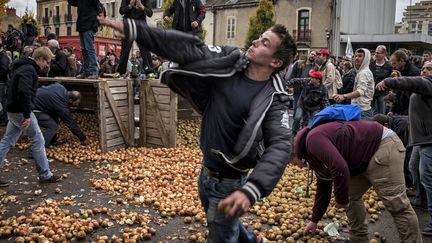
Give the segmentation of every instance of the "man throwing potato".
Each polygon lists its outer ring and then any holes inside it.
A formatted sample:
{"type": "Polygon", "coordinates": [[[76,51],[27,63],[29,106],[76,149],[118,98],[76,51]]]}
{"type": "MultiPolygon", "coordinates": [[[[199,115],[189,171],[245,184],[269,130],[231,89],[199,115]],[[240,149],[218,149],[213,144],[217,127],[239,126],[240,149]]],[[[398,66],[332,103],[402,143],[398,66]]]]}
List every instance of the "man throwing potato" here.
{"type": "Polygon", "coordinates": [[[311,221],[304,230],[305,234],[316,231],[318,222],[326,211],[331,199],[332,185],[334,189],[336,208],[347,208],[350,230],[349,234],[351,242],[368,242],[368,228],[366,222],[366,211],[363,200],[363,195],[372,186],[385,207],[393,217],[401,242],[422,242],[418,220],[406,194],[403,166],[405,154],[405,147],[395,132],[376,122],[368,121],[336,121],[323,124],[313,128],[304,128],[297,135],[294,142],[294,147],[298,158],[307,161],[317,176],[317,188],[311,221]]]}
{"type": "Polygon", "coordinates": [[[289,118],[288,112],[289,100],[278,71],[283,70],[290,62],[296,50],[296,44],[283,25],[275,25],[261,35],[258,39],[254,40],[251,47],[244,53],[237,48],[225,46],[207,46],[195,36],[172,30],[164,30],[150,27],[144,22],[128,19],[123,22],[108,20],[100,16],[99,22],[117,29],[126,38],[142,43],[149,50],[178,64],[161,73],[161,82],[166,84],[175,92],[187,99],[198,112],[202,114],[201,138],[200,139],[203,156],[202,168],[198,183],[199,195],[207,217],[209,231],[208,242],[214,243],[227,242],[263,242],[263,239],[257,237],[240,223],[239,219],[257,200],[270,194],[280,179],[289,160],[291,152],[289,118]]]}

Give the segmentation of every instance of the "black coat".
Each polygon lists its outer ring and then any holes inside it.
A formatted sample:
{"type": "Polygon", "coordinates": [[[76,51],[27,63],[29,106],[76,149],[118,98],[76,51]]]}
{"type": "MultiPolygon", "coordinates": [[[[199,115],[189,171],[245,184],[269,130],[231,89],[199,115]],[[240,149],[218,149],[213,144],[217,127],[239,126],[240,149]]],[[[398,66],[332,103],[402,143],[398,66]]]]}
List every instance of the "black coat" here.
{"type": "Polygon", "coordinates": [[[384,80],[386,86],[390,88],[412,93],[409,103],[409,128],[410,146],[432,144],[432,76],[423,77],[419,76],[417,77],[410,77],[388,78],[384,80]]]}
{"type": "Polygon", "coordinates": [[[70,5],[78,8],[78,18],[76,24],[76,28],[77,32],[83,32],[91,30],[92,31],[96,33],[99,25],[97,20],[97,16],[99,12],[99,4],[100,4],[99,0],[67,0],[70,5]]]}
{"type": "MultiPolygon", "coordinates": [[[[387,61],[386,60],[382,67],[378,67],[377,69],[376,62],[376,61],[372,62],[371,62],[369,67],[373,75],[374,79],[375,85],[386,78],[389,77],[393,69],[393,66],[387,61]]],[[[374,96],[376,97],[388,94],[388,92],[386,91],[381,91],[375,90],[374,96]]]]}
{"type": "Polygon", "coordinates": [[[8,82],[8,87],[6,107],[6,112],[17,113],[22,113],[25,118],[29,118],[31,112],[34,108],[34,103],[36,91],[38,87],[38,73],[41,69],[39,67],[33,59],[24,56],[17,60],[13,65],[11,69],[11,78],[8,82]]]}
{"type": "MultiPolygon", "coordinates": [[[[411,92],[406,90],[398,90],[397,89],[396,94],[392,108],[392,112],[395,114],[400,115],[408,115],[409,103],[411,92]]],[[[411,76],[418,76],[420,75],[420,71],[412,62],[408,61],[405,66],[404,70],[402,71],[401,72],[402,76],[406,77],[411,76]]]]}
{"type": "Polygon", "coordinates": [[[149,5],[147,1],[139,0],[144,6],[144,10],[142,10],[135,6],[131,8],[128,6],[131,0],[122,0],[119,12],[122,16],[123,14],[123,18],[129,18],[141,20],[146,21],[146,17],[152,17],[153,13],[153,12],[149,5]]]}
{"type": "Polygon", "coordinates": [[[3,50],[1,50],[0,53],[0,83],[6,83],[8,80],[9,69],[10,61],[5,51],[3,50]]]}
{"type": "Polygon", "coordinates": [[[205,17],[206,8],[202,4],[201,0],[184,0],[186,8],[184,8],[180,0],[174,0],[171,6],[164,11],[164,16],[170,16],[174,13],[173,23],[172,25],[173,29],[180,30],[186,32],[192,32],[193,34],[197,34],[201,32],[201,24],[205,17]],[[196,29],[192,29],[191,24],[194,20],[198,22],[198,26],[196,29]]]}
{"type": "Polygon", "coordinates": [[[71,74],[69,62],[65,54],[62,50],[58,49],[57,49],[55,53],[55,57],[51,62],[50,68],[48,76],[51,77],[67,77],[71,76],[71,74]]]}

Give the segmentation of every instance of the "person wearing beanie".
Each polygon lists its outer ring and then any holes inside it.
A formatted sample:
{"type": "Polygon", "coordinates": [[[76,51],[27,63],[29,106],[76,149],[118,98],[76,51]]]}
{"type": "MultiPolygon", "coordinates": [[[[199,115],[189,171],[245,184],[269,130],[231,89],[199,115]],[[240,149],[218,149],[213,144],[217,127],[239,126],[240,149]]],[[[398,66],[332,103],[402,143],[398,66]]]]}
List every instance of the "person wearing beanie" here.
{"type": "Polygon", "coordinates": [[[50,77],[66,77],[70,76],[70,67],[69,62],[64,52],[60,49],[59,43],[56,39],[52,39],[47,42],[47,44],[48,48],[52,51],[55,56],[51,63],[50,68],[48,75],[50,77]]]}
{"type": "Polygon", "coordinates": [[[292,137],[294,138],[300,128],[300,124],[302,119],[311,121],[314,115],[324,108],[329,105],[327,91],[326,87],[322,84],[322,80],[323,76],[321,72],[315,71],[311,71],[309,74],[310,78],[295,78],[288,81],[285,85],[292,86],[304,86],[300,95],[296,112],[294,118],[292,132],[292,137]]]}
{"type": "Polygon", "coordinates": [[[318,223],[326,211],[331,199],[333,186],[336,208],[346,208],[350,228],[349,237],[352,242],[368,242],[368,229],[366,221],[366,210],[363,200],[363,196],[369,188],[373,187],[387,210],[392,216],[396,227],[399,233],[400,242],[422,242],[422,239],[416,214],[412,207],[406,194],[403,166],[405,153],[405,147],[395,132],[374,121],[335,121],[322,124],[312,129],[308,127],[299,131],[293,143],[296,154],[301,161],[306,161],[315,173],[317,180],[316,184],[317,188],[311,219],[304,229],[304,234],[312,233],[316,231],[318,223]]]}

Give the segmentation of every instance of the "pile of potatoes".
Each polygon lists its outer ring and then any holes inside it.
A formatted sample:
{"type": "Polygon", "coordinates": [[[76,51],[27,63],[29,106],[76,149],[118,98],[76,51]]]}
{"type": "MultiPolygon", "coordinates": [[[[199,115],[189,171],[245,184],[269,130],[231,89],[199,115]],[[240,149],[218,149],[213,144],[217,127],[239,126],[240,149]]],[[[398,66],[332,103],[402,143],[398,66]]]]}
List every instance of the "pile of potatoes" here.
{"type": "MultiPolygon", "coordinates": [[[[75,117],[91,142],[91,146],[82,146],[77,139],[71,138],[72,134],[65,127],[61,128],[60,139],[68,139],[71,143],[48,149],[47,154],[54,159],[68,163],[78,164],[83,161],[97,161],[96,170],[99,176],[90,180],[95,189],[107,191],[114,196],[117,203],[127,202],[154,208],[162,218],[168,218],[182,216],[185,224],[196,223],[206,226],[206,219],[199,200],[197,188],[197,179],[201,166],[202,155],[199,149],[200,119],[180,121],[178,125],[177,148],[129,148],[103,153],[99,150],[98,137],[98,131],[93,124],[97,123],[94,114],[75,117]]],[[[323,230],[327,223],[332,222],[336,223],[342,228],[347,227],[348,220],[343,209],[335,209],[333,199],[315,234],[303,235],[303,230],[307,222],[311,217],[316,189],[315,181],[309,185],[309,195],[306,194],[307,169],[289,165],[280,181],[272,193],[266,198],[257,202],[251,207],[250,212],[253,216],[244,221],[248,228],[274,242],[327,242],[331,240],[323,230]]],[[[370,215],[370,222],[376,222],[379,218],[380,211],[385,208],[373,190],[369,190],[364,199],[365,205],[370,215]]],[[[132,230],[132,235],[139,235],[140,239],[148,239],[155,231],[143,226],[141,230],[132,230]]],[[[206,236],[206,232],[189,235],[189,240],[203,242],[206,236]]],[[[97,239],[106,240],[111,239],[107,235],[97,239]]]]}

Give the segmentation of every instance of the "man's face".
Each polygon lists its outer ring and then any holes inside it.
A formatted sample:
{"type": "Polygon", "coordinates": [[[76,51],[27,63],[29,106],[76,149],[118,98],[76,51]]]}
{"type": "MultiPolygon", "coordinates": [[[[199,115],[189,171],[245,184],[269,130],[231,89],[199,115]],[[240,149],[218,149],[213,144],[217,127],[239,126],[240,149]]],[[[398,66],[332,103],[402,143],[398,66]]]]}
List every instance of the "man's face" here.
{"type": "Polygon", "coordinates": [[[281,39],[274,33],[270,31],[266,31],[257,39],[252,42],[252,44],[246,52],[246,56],[251,63],[257,64],[263,66],[267,66],[272,65],[273,69],[278,67],[276,63],[281,60],[275,59],[274,55],[277,50],[277,48],[281,43],[281,39]]]}
{"type": "Polygon", "coordinates": [[[404,67],[405,67],[405,61],[401,60],[396,60],[398,59],[394,56],[391,56],[390,61],[390,62],[394,68],[395,69],[399,71],[403,71],[404,67]]]}
{"type": "Polygon", "coordinates": [[[375,60],[381,61],[384,60],[385,56],[385,54],[384,50],[383,50],[380,48],[376,48],[375,53],[375,60]]]}
{"type": "Polygon", "coordinates": [[[322,54],[318,54],[318,60],[322,61],[320,62],[322,63],[328,59],[327,55],[322,54]]]}
{"type": "Polygon", "coordinates": [[[358,69],[359,66],[360,67],[363,62],[364,58],[364,53],[357,52],[355,55],[354,63],[358,69]]]}
{"type": "Polygon", "coordinates": [[[315,86],[319,85],[321,80],[316,78],[311,77],[310,82],[313,86],[315,86]]]}
{"type": "Polygon", "coordinates": [[[36,62],[36,63],[42,71],[47,71],[49,69],[51,61],[51,58],[47,58],[47,60],[43,58],[41,58],[34,61],[36,62]]]}
{"type": "Polygon", "coordinates": [[[74,101],[71,99],[69,99],[69,102],[70,106],[77,107],[80,105],[80,99],[78,99],[74,101]]]}
{"type": "Polygon", "coordinates": [[[426,61],[430,61],[431,57],[428,53],[424,53],[426,54],[423,54],[423,60],[426,61]]]}
{"type": "Polygon", "coordinates": [[[317,53],[315,51],[311,51],[309,54],[308,59],[310,62],[314,62],[317,56],[317,53]]]}
{"type": "Polygon", "coordinates": [[[421,70],[421,76],[432,76],[432,62],[426,62],[423,66],[421,70]]]}
{"type": "Polygon", "coordinates": [[[134,53],[133,52],[131,57],[133,60],[137,58],[137,55],[134,53]]]}

